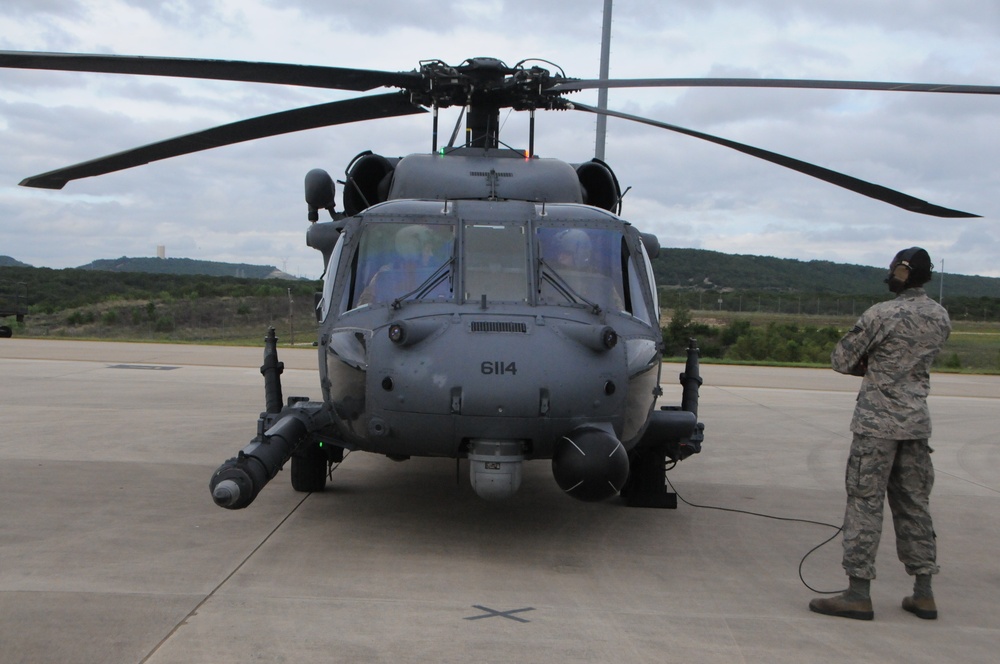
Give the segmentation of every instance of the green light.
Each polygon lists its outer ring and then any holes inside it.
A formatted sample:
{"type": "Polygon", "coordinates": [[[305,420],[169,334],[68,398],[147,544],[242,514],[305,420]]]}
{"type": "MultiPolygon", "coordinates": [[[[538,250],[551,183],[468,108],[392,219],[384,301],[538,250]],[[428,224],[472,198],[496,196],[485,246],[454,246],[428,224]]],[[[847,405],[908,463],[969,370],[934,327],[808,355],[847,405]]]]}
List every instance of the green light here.
{"type": "Polygon", "coordinates": [[[324,444],[323,442],[319,442],[318,446],[321,448],[325,445],[324,444]]]}
{"type": "Polygon", "coordinates": [[[441,148],[439,148],[438,152],[439,156],[445,156],[445,148],[443,147],[441,148]]]}

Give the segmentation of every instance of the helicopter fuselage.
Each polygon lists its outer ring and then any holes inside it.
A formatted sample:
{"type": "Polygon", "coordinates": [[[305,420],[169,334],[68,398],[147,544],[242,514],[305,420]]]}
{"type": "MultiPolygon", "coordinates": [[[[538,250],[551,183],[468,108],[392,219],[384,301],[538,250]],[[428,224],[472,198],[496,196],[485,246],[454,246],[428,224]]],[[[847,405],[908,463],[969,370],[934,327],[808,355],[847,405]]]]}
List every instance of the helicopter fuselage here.
{"type": "MultiPolygon", "coordinates": [[[[662,336],[650,254],[660,246],[614,212],[621,198],[616,179],[601,161],[576,166],[494,149],[465,148],[450,154],[418,155],[392,160],[365,152],[351,164],[344,194],[346,214],[311,226],[307,242],[325,255],[324,288],[316,310],[321,329],[317,346],[323,402],[295,399],[281,407],[279,389],[266,388],[270,412],[262,414],[258,439],[218,470],[211,484],[218,503],[227,507],[244,507],[263,484],[244,478],[248,467],[269,480],[291,455],[293,486],[302,491],[324,486],[326,465],[342,458],[345,450],[373,452],[399,460],[417,456],[469,459],[471,485],[484,499],[505,498],[519,489],[523,461],[551,458],[554,478],[567,493],[583,500],[600,500],[623,490],[639,447],[656,448],[661,472],[665,457],[681,457],[698,449],[664,451],[663,442],[689,438],[696,426],[695,408],[679,414],[653,410],[660,390],[662,336]]],[[[323,171],[312,171],[305,180],[311,216],[333,199],[331,178],[323,171]]]]}
{"type": "Polygon", "coordinates": [[[320,342],[320,369],[325,401],[332,407],[347,447],[396,456],[466,456],[471,445],[483,440],[517,441],[525,458],[551,458],[556,440],[583,424],[607,425],[627,448],[638,439],[654,402],[660,367],[658,313],[648,278],[648,262],[638,233],[613,214],[587,206],[506,201],[407,201],[380,203],[347,224],[330,264],[337,269],[323,297],[324,317],[320,342]],[[372,266],[382,240],[405,231],[427,229],[440,235],[448,251],[443,263],[426,266],[416,281],[367,300],[365,283],[385,277],[393,268],[372,266]],[[572,229],[608,253],[586,258],[588,266],[560,266],[558,256],[546,256],[546,241],[572,229]],[[425,279],[439,280],[428,293],[418,288],[425,279]],[[566,281],[563,292],[549,281],[558,279],[566,281]]]}

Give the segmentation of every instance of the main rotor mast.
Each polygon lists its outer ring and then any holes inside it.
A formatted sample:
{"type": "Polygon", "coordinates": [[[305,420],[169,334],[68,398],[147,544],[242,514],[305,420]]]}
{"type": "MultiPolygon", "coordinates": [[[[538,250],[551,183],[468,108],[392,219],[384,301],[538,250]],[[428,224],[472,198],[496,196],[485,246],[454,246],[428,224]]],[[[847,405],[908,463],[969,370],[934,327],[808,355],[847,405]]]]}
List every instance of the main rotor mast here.
{"type": "Polygon", "coordinates": [[[439,61],[422,62],[420,71],[425,81],[425,89],[412,93],[411,102],[440,109],[459,104],[466,108],[466,146],[491,149],[499,147],[499,118],[502,107],[516,110],[557,109],[569,108],[569,103],[555,93],[544,91],[552,84],[564,78],[560,76],[553,77],[548,70],[537,66],[526,69],[518,64],[512,68],[496,58],[479,57],[469,59],[460,65],[453,67],[439,61]]]}

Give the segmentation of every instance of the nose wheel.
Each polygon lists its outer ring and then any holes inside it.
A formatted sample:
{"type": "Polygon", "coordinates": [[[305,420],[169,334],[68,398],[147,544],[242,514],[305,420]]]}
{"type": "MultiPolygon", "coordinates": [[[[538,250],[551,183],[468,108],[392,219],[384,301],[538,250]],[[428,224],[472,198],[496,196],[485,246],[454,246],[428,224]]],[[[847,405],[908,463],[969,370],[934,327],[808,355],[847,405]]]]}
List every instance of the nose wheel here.
{"type": "Polygon", "coordinates": [[[635,451],[630,463],[630,474],[621,494],[629,507],[640,507],[670,509],[677,509],[677,495],[667,489],[666,474],[668,459],[665,447],[659,446],[639,449],[635,451]]]}
{"type": "Polygon", "coordinates": [[[291,482],[294,490],[300,492],[316,492],[323,491],[326,485],[329,467],[331,461],[337,462],[342,459],[343,448],[335,448],[339,453],[341,459],[331,459],[323,446],[319,443],[310,441],[303,445],[291,458],[291,482]]]}

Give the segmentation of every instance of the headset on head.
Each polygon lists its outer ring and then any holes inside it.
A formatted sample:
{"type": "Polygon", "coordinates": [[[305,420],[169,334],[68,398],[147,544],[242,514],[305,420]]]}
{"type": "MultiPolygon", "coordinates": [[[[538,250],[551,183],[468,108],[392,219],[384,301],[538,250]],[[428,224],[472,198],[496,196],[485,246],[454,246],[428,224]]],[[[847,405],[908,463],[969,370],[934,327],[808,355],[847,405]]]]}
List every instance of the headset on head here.
{"type": "Polygon", "coordinates": [[[913,269],[911,262],[918,253],[924,251],[921,247],[912,247],[900,252],[893,261],[893,265],[889,275],[885,280],[892,292],[897,293],[901,292],[905,287],[911,276],[913,269]]]}

